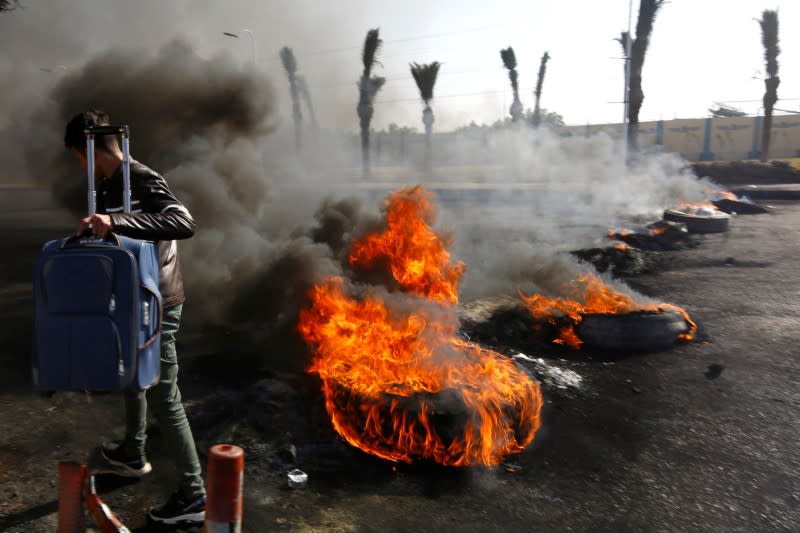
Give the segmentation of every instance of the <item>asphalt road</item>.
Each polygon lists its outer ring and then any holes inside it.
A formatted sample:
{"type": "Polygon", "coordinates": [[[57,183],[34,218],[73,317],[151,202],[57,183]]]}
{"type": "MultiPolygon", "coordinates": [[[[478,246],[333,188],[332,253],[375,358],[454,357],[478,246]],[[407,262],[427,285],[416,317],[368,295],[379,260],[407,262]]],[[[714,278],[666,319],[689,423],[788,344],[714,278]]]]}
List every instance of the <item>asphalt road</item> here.
{"type": "MultiPolygon", "coordinates": [[[[700,248],[663,254],[658,271],[629,281],[645,294],[685,307],[700,324],[705,339],[670,351],[613,359],[576,355],[546,360],[554,368],[574,372],[581,381],[560,388],[555,381],[543,385],[546,401],[543,426],[533,446],[506,468],[450,471],[430,466],[396,466],[352,452],[332,435],[305,377],[273,375],[204,348],[201,332],[187,331],[180,355],[184,360],[184,389],[200,447],[227,439],[244,445],[247,455],[245,482],[245,531],[465,531],[800,531],[800,348],[800,267],[800,204],[782,203],[769,215],[736,217],[727,236],[707,236],[700,248]],[[286,465],[275,459],[280,442],[295,444],[300,467],[309,474],[309,485],[300,491],[285,487],[286,465]]],[[[70,218],[17,191],[0,191],[0,240],[5,248],[0,264],[2,302],[0,344],[0,532],[55,530],[57,460],[84,458],[89,448],[120,433],[122,424],[120,399],[112,395],[59,394],[49,399],[32,394],[28,376],[31,324],[30,269],[40,243],[72,227],[70,218]]],[[[107,480],[102,484],[105,499],[129,527],[145,532],[144,511],[167,496],[173,476],[156,431],[149,446],[155,472],[139,483],[120,485],[107,480]]],[[[537,346],[518,346],[529,356],[538,357],[537,346]]]]}

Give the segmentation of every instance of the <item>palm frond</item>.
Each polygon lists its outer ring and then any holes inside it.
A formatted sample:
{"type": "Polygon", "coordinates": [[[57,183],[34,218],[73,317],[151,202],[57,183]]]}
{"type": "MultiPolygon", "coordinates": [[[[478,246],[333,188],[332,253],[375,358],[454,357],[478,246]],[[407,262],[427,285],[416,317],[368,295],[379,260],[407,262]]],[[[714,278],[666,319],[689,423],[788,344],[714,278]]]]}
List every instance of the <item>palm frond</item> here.
{"type": "Polygon", "coordinates": [[[10,11],[18,7],[18,0],[0,0],[0,12],[9,11],[10,11]]]}
{"type": "Polygon", "coordinates": [[[379,38],[379,28],[368,30],[362,53],[362,61],[364,68],[364,74],[366,78],[368,78],[372,68],[376,62],[377,53],[380,49],[383,43],[382,39],[379,38]]]}
{"type": "Polygon", "coordinates": [[[780,53],[780,49],[778,45],[778,13],[774,10],[763,10],[762,17],[759,21],[762,32],[762,41],[767,73],[770,78],[777,77],[778,68],[777,57],[780,53]]]}
{"type": "Polygon", "coordinates": [[[373,76],[369,78],[368,89],[371,102],[377,94],[382,88],[386,81],[386,77],[373,76]]]}
{"type": "Polygon", "coordinates": [[[517,68],[517,63],[514,51],[512,47],[508,47],[507,49],[501,49],[500,54],[505,68],[509,70],[513,70],[517,68]]]}
{"type": "Polygon", "coordinates": [[[649,45],[649,41],[655,19],[658,11],[666,0],[641,0],[640,4],[636,30],[636,37],[633,43],[633,47],[639,49],[636,54],[643,58],[649,45]]]}
{"type": "Polygon", "coordinates": [[[363,105],[372,106],[375,97],[382,88],[386,81],[386,78],[377,76],[373,76],[369,78],[361,78],[357,84],[359,91],[359,106],[363,105]]]}
{"type": "Polygon", "coordinates": [[[287,47],[282,47],[279,54],[283,66],[289,75],[291,77],[295,75],[297,70],[297,64],[296,59],[291,48],[287,47]]]}
{"type": "Polygon", "coordinates": [[[427,104],[433,98],[434,88],[441,63],[437,62],[433,62],[428,64],[424,64],[410,63],[410,69],[420,93],[422,100],[427,104]]]}

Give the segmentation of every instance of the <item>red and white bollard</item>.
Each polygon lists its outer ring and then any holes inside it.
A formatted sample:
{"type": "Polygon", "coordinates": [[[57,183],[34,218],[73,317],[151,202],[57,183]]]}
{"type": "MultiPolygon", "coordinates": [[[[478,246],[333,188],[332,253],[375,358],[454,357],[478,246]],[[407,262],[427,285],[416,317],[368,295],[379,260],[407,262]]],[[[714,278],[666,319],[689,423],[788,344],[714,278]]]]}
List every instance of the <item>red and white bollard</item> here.
{"type": "Polygon", "coordinates": [[[86,466],[74,461],[58,463],[58,533],[86,533],[86,524],[82,496],[84,479],[88,476],[86,466]]]}
{"type": "Polygon", "coordinates": [[[208,474],[205,525],[204,532],[209,533],[241,533],[243,503],[242,498],[244,463],[244,452],[240,447],[226,444],[214,445],[210,450],[208,462],[208,474]]]}
{"type": "Polygon", "coordinates": [[[84,479],[84,488],[83,492],[88,512],[94,523],[99,529],[100,533],[130,533],[130,531],[116,516],[97,494],[95,487],[95,483],[94,476],[89,476],[84,479]]]}

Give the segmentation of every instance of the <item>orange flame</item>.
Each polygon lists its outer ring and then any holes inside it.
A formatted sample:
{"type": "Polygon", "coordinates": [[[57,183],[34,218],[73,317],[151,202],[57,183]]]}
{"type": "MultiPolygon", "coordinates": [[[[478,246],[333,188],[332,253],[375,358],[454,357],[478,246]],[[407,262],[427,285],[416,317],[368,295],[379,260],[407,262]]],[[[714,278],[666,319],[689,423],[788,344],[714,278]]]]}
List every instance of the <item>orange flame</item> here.
{"type": "Polygon", "coordinates": [[[417,310],[413,313],[394,311],[373,293],[358,299],[346,295],[342,278],[332,278],[310,290],[311,306],[300,313],[298,329],[315,353],[309,371],[321,376],[327,410],[335,430],[352,445],[386,460],[411,462],[415,458],[431,459],[448,466],[497,465],[507,455],[519,453],[533,440],[540,425],[542,398],[539,384],[517,368],[511,360],[456,337],[456,319],[453,304],[457,303],[457,284],[466,266],[451,262],[447,244],[428,225],[436,218],[430,194],[418,187],[395,192],[387,199],[386,228],[382,234],[370,234],[353,244],[349,258],[353,268],[366,268],[384,260],[402,290],[427,298],[431,303],[415,302],[417,310]]]}
{"type": "Polygon", "coordinates": [[[607,231],[608,238],[611,239],[624,238],[629,236],[633,233],[631,230],[623,228],[624,229],[615,229],[609,228],[607,231]]]}
{"type": "Polygon", "coordinates": [[[739,199],[735,194],[729,191],[713,188],[715,187],[706,187],[706,194],[710,197],[714,199],[726,199],[735,201],[739,199]]]}
{"type": "Polygon", "coordinates": [[[436,220],[436,210],[431,201],[432,195],[419,186],[396,191],[387,198],[386,228],[382,234],[369,234],[360,240],[353,243],[349,259],[351,266],[355,268],[369,268],[381,260],[389,260],[393,277],[404,291],[414,293],[439,302],[458,303],[457,285],[466,268],[462,262],[451,263],[447,248],[451,243],[440,238],[429,226],[436,220]]]}
{"type": "Polygon", "coordinates": [[[623,252],[628,252],[630,248],[629,247],[626,243],[620,242],[616,242],[613,244],[613,248],[618,251],[623,252]]]}
{"type": "Polygon", "coordinates": [[[563,287],[568,297],[549,298],[539,294],[528,296],[520,295],[528,309],[535,318],[547,320],[553,324],[559,325],[559,319],[563,318],[566,325],[562,325],[555,343],[562,344],[578,349],[583,342],[576,333],[574,328],[586,314],[621,314],[639,311],[653,311],[658,312],[671,311],[680,313],[686,321],[689,327],[687,331],[678,335],[681,340],[692,340],[697,327],[683,308],[669,304],[645,304],[635,302],[631,296],[617,291],[606,285],[595,274],[585,274],[563,287]]]}
{"type": "Polygon", "coordinates": [[[662,226],[654,226],[648,229],[649,235],[654,237],[659,236],[665,233],[667,229],[666,225],[662,226]]]}
{"type": "Polygon", "coordinates": [[[322,378],[327,411],[337,432],[351,444],[369,453],[388,460],[410,462],[415,458],[432,459],[446,466],[497,465],[507,455],[521,452],[533,439],[540,425],[541,393],[539,385],[518,369],[511,360],[455,337],[453,327],[424,312],[403,316],[393,315],[383,302],[371,294],[359,302],[343,294],[342,280],[334,278],[311,290],[312,306],[300,314],[300,333],[314,347],[316,356],[309,370],[322,378]],[[435,420],[449,414],[434,402],[433,395],[450,392],[460,399],[469,414],[461,430],[454,436],[436,426],[435,420]]]}
{"type": "Polygon", "coordinates": [[[693,213],[700,209],[707,209],[713,211],[718,211],[717,207],[707,201],[695,203],[683,202],[680,203],[678,209],[691,213],[693,213]]]}

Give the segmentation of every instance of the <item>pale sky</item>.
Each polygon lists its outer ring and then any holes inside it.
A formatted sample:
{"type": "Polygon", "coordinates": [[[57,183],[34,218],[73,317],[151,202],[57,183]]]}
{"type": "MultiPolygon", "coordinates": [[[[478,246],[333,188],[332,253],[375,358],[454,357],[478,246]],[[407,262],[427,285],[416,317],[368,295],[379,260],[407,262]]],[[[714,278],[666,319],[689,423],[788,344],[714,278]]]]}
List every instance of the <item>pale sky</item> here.
{"type": "MultiPolygon", "coordinates": [[[[547,49],[550,55],[541,105],[562,114],[568,124],[619,122],[622,114],[623,72],[620,46],[614,39],[627,25],[629,3],[625,0],[547,0],[531,1],[427,0],[397,0],[326,2],[305,0],[285,3],[290,13],[272,14],[287,20],[280,33],[256,36],[261,58],[258,66],[275,75],[281,89],[282,74],[273,50],[286,43],[294,47],[302,70],[306,73],[316,99],[353,113],[361,40],[368,27],[380,27],[385,42],[379,73],[390,78],[376,105],[375,122],[378,127],[393,122],[405,125],[418,125],[421,109],[416,88],[408,72],[408,61],[444,63],[434,94],[438,128],[449,129],[472,120],[490,122],[505,114],[511,102],[508,78],[499,57],[500,48],[513,45],[519,64],[521,95],[524,105],[533,107],[533,91],[541,55],[547,49]],[[314,42],[293,42],[292,33],[306,34],[309,28],[324,26],[323,34],[314,42]],[[360,25],[361,31],[349,30],[360,25]]],[[[751,113],[757,113],[764,90],[762,77],[763,57],[759,24],[755,20],[764,9],[779,9],[781,55],[779,96],[786,99],[776,107],[800,111],[800,38],[790,25],[800,19],[800,3],[795,0],[674,0],[664,5],[657,17],[644,70],[645,99],[640,120],[705,117],[712,102],[722,100],[751,113]]],[[[638,1],[634,0],[632,25],[635,29],[638,1]]],[[[225,47],[246,43],[224,42],[225,47]]],[[[239,52],[249,53],[245,45],[239,52]]]]}
{"type": "MultiPolygon", "coordinates": [[[[536,1],[484,0],[279,0],[214,2],[210,0],[76,0],[22,1],[26,8],[0,18],[0,37],[6,57],[0,57],[0,70],[30,60],[29,74],[40,84],[50,83],[35,66],[45,64],[77,68],[97,50],[121,44],[155,49],[178,34],[189,40],[204,57],[227,52],[230,60],[245,63],[251,59],[250,42],[223,36],[222,32],[251,29],[255,37],[259,70],[271,76],[286,114],[290,112],[287,83],[276,53],[284,44],[294,48],[301,71],[307,77],[322,125],[356,130],[356,81],[360,74],[360,52],[366,30],[378,26],[385,43],[376,74],[389,78],[376,103],[373,125],[379,129],[393,122],[420,128],[422,106],[408,68],[408,62],[443,62],[433,104],[439,132],[473,121],[490,123],[506,114],[511,101],[508,80],[498,50],[513,45],[518,59],[522,102],[533,108],[533,91],[541,55],[546,49],[550,53],[541,106],[562,114],[568,124],[620,122],[622,113],[623,71],[620,46],[614,39],[628,24],[628,0],[540,0],[536,1]],[[25,24],[32,30],[9,36],[7,25],[25,24]],[[36,19],[49,9],[48,38],[42,37],[43,25],[36,19]]],[[[780,26],[780,108],[800,111],[800,38],[790,25],[800,19],[800,3],[796,0],[671,0],[658,13],[644,70],[644,101],[640,120],[705,117],[714,101],[725,101],[749,113],[757,113],[764,90],[762,75],[764,65],[759,24],[755,21],[764,9],[779,9],[780,26]]],[[[634,0],[633,25],[635,29],[638,0],[634,0]]]]}

